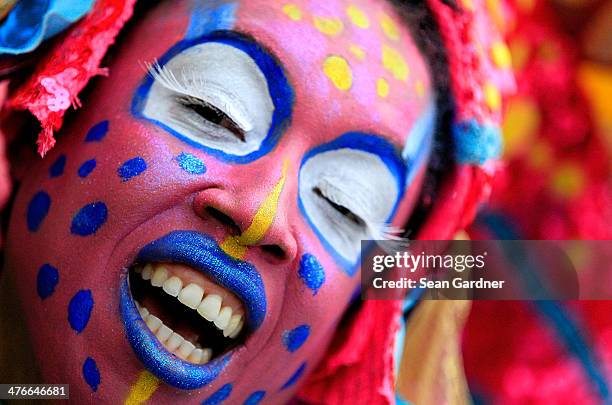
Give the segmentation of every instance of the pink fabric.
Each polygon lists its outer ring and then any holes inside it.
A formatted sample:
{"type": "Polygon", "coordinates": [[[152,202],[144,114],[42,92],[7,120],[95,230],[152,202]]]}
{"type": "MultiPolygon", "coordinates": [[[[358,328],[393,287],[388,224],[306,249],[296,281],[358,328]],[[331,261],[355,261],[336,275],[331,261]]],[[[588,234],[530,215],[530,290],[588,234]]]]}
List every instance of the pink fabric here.
{"type": "Polygon", "coordinates": [[[350,403],[365,403],[373,405],[394,404],[393,365],[394,338],[398,330],[402,303],[398,301],[365,301],[362,307],[346,327],[337,333],[327,356],[322,362],[298,395],[300,399],[313,404],[338,405],[350,403]]]}
{"type": "Polygon", "coordinates": [[[77,107],[81,105],[77,96],[93,76],[106,73],[105,69],[99,67],[102,58],[127,20],[131,17],[135,0],[99,0],[89,15],[74,26],[63,40],[54,44],[54,48],[44,58],[33,75],[15,92],[10,104],[14,109],[29,110],[40,121],[42,129],[37,141],[39,155],[44,156],[55,144],[54,131],[60,130],[64,115],[70,106],[77,107]]]}

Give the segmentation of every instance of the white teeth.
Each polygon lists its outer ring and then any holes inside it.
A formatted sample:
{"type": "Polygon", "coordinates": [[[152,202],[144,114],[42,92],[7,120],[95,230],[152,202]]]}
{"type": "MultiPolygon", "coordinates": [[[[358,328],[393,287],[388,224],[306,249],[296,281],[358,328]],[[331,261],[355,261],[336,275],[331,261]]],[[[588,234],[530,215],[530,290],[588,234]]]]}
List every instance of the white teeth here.
{"type": "Polygon", "coordinates": [[[233,339],[238,336],[242,329],[244,322],[245,321],[241,320],[236,328],[229,336],[229,337],[233,339]]]}
{"type": "Polygon", "coordinates": [[[204,364],[211,360],[212,354],[212,350],[209,348],[205,349],[203,349],[203,352],[201,360],[200,359],[201,364],[204,364]]]}
{"type": "Polygon", "coordinates": [[[143,269],[141,275],[142,279],[145,280],[150,280],[152,276],[153,272],[153,269],[151,264],[147,264],[143,269]]]}
{"type": "Polygon", "coordinates": [[[232,311],[231,307],[226,306],[221,309],[217,318],[214,322],[215,326],[223,331],[228,325],[232,315],[232,311]]]}
{"type": "Polygon", "coordinates": [[[203,354],[203,350],[199,348],[195,348],[191,353],[187,359],[190,363],[200,364],[202,359],[203,354]]]}
{"type": "Polygon", "coordinates": [[[146,320],[146,324],[153,333],[157,332],[157,330],[161,327],[162,323],[162,321],[157,317],[151,314],[150,313],[146,320]]]}
{"type": "Polygon", "coordinates": [[[161,343],[165,343],[172,334],[173,330],[168,327],[167,326],[162,324],[160,328],[158,330],[156,334],[156,336],[161,343]]]}
{"type": "Polygon", "coordinates": [[[235,314],[234,316],[233,314],[226,328],[224,328],[223,333],[224,337],[227,337],[234,332],[234,331],[239,324],[242,318],[242,314],[235,314]]]}
{"type": "Polygon", "coordinates": [[[173,333],[167,341],[166,343],[166,347],[171,353],[175,350],[183,343],[184,339],[183,337],[175,332],[173,332],[173,333]]]}
{"type": "Polygon", "coordinates": [[[185,339],[178,349],[175,354],[180,358],[184,360],[188,360],[187,359],[191,353],[195,348],[195,345],[189,341],[185,339]]]}
{"type": "Polygon", "coordinates": [[[146,320],[147,316],[149,315],[149,311],[144,307],[140,306],[138,309],[140,315],[143,320],[146,320]]]}
{"type": "Polygon", "coordinates": [[[169,278],[163,283],[162,288],[166,293],[174,297],[177,297],[182,287],[182,283],[181,279],[175,276],[173,276],[169,278]]]}
{"type": "Polygon", "coordinates": [[[161,267],[161,266],[156,268],[151,279],[151,284],[156,287],[161,287],[163,284],[168,278],[168,271],[165,267],[161,267]]]}
{"type": "Polygon", "coordinates": [[[201,287],[195,284],[191,283],[185,287],[181,290],[178,296],[178,300],[185,305],[193,309],[196,309],[200,303],[203,297],[204,291],[201,287]]]}
{"type": "MultiPolygon", "coordinates": [[[[139,266],[134,270],[139,273],[143,280],[149,280],[152,286],[159,287],[170,296],[175,297],[184,305],[195,310],[205,319],[214,323],[216,327],[222,331],[224,337],[234,338],[239,335],[244,325],[243,314],[233,314],[234,310],[228,305],[223,306],[223,298],[215,293],[204,296],[204,288],[194,283],[190,283],[185,286],[183,281],[180,277],[171,274],[164,265],[155,265],[147,264],[143,267],[139,266]]],[[[180,349],[185,342],[186,346],[176,355],[184,359],[188,359],[194,349],[187,353],[187,348],[194,345],[162,323],[160,319],[150,314],[145,307],[136,302],[139,313],[149,328],[166,347],[171,353],[180,349]]],[[[198,363],[198,358],[201,354],[201,362],[204,363],[209,360],[213,352],[209,349],[197,347],[203,351],[193,354],[194,363],[198,363]]]]}
{"type": "Polygon", "coordinates": [[[156,337],[165,347],[168,351],[173,353],[181,359],[194,364],[204,364],[208,362],[212,356],[212,349],[208,348],[201,348],[199,344],[197,346],[193,343],[187,340],[167,326],[157,317],[153,315],[143,306],[136,302],[136,305],[148,328],[154,333],[156,337]]]}
{"type": "Polygon", "coordinates": [[[203,317],[209,321],[214,322],[218,316],[221,307],[222,299],[219,295],[212,294],[205,297],[197,308],[197,312],[203,317]]]}

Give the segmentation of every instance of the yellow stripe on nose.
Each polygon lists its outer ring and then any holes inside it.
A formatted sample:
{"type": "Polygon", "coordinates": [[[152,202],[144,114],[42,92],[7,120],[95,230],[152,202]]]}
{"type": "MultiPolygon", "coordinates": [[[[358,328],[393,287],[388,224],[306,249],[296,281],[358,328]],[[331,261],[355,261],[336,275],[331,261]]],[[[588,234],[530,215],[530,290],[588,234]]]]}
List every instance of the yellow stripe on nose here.
{"type": "Polygon", "coordinates": [[[136,381],[132,387],[128,396],[124,402],[124,405],[139,405],[148,401],[160,384],[160,380],[146,370],[140,373],[136,381]]]}
{"type": "Polygon", "coordinates": [[[261,204],[256,212],[250,225],[240,236],[228,236],[220,245],[221,249],[227,254],[238,259],[242,259],[246,254],[248,246],[252,246],[261,241],[271,226],[277,213],[278,202],[286,180],[286,176],[289,160],[285,159],[283,164],[281,177],[274,187],[261,204]]]}

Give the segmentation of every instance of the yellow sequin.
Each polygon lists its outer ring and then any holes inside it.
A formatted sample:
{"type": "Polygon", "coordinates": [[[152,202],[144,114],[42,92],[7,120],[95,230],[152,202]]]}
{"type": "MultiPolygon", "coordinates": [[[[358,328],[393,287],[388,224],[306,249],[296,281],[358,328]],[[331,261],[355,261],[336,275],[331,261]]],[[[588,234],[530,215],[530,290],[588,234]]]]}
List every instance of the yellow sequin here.
{"type": "Polygon", "coordinates": [[[379,78],[376,83],[377,89],[377,94],[382,98],[384,98],[388,96],[390,88],[388,82],[383,78],[379,78]]]}
{"type": "Polygon", "coordinates": [[[337,18],[318,17],[314,17],[314,26],[321,32],[327,35],[332,36],[336,36],[343,32],[344,26],[341,20],[337,18]]]}
{"type": "Polygon", "coordinates": [[[295,21],[297,21],[301,20],[302,16],[302,11],[297,5],[290,3],[284,5],[282,9],[285,14],[291,19],[295,21]]]}
{"type": "Polygon", "coordinates": [[[336,88],[345,91],[350,89],[352,85],[352,71],[347,61],[343,57],[333,55],[326,58],[324,62],[323,69],[325,74],[332,82],[336,88]]]}
{"type": "Polygon", "coordinates": [[[408,77],[409,73],[409,69],[407,64],[404,59],[398,51],[391,47],[383,44],[382,51],[382,62],[384,67],[397,79],[402,81],[406,81],[408,77]]]}
{"type": "Polygon", "coordinates": [[[566,163],[559,167],[558,167],[551,180],[551,188],[559,197],[566,198],[570,198],[580,194],[584,186],[585,181],[585,177],[583,172],[579,165],[572,163],[566,163]]]}
{"type": "Polygon", "coordinates": [[[511,55],[509,50],[505,43],[501,42],[497,42],[492,45],[490,50],[492,59],[496,66],[500,67],[505,69],[510,67],[512,63],[511,55]]]}
{"type": "Polygon", "coordinates": [[[486,83],[483,90],[485,99],[487,105],[491,110],[496,111],[501,108],[501,96],[499,90],[491,83],[486,83]]]}
{"type": "Polygon", "coordinates": [[[349,51],[359,59],[362,60],[365,58],[365,50],[361,47],[357,45],[350,45],[349,50],[349,51]]]}
{"type": "Polygon", "coordinates": [[[346,10],[348,16],[353,24],[358,27],[364,29],[368,28],[370,24],[369,20],[366,14],[359,8],[351,4],[346,10]]]}
{"type": "Polygon", "coordinates": [[[510,42],[510,50],[512,63],[514,71],[519,71],[523,69],[527,63],[530,55],[530,50],[529,43],[523,39],[518,38],[510,42]]]}
{"type": "Polygon", "coordinates": [[[541,122],[541,116],[537,104],[532,100],[528,98],[516,98],[511,101],[508,106],[503,125],[504,149],[505,156],[512,157],[522,153],[532,146],[541,122]]]}
{"type": "Polygon", "coordinates": [[[390,39],[394,41],[399,39],[400,34],[399,29],[392,19],[388,15],[384,14],[381,16],[380,23],[381,27],[385,35],[390,39]]]}

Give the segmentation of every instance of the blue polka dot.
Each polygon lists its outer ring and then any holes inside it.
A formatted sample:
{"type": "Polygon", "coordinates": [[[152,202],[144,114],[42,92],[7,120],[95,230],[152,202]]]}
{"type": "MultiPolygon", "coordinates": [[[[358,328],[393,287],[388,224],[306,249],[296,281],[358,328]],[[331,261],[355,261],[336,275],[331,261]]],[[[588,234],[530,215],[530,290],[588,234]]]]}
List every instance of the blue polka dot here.
{"type": "Polygon", "coordinates": [[[97,391],[101,381],[100,374],[95,361],[89,356],[84,362],[82,370],[84,379],[94,392],[97,391]]]}
{"type": "Polygon", "coordinates": [[[221,403],[227,399],[230,395],[232,391],[232,384],[227,384],[222,386],[219,390],[212,394],[209,398],[202,402],[202,405],[216,405],[221,403]]]}
{"type": "Polygon", "coordinates": [[[106,205],[102,202],[94,202],[82,207],[73,218],[71,226],[71,233],[82,236],[88,236],[94,234],[107,220],[108,213],[106,205]]]}
{"type": "Polygon", "coordinates": [[[293,329],[283,332],[282,340],[284,344],[289,352],[294,352],[302,346],[305,342],[309,336],[310,332],[310,327],[307,325],[301,325],[293,329]]]}
{"type": "Polygon", "coordinates": [[[28,206],[27,213],[27,224],[29,231],[34,232],[38,230],[43,221],[47,215],[51,204],[51,200],[48,194],[44,191],[40,191],[34,195],[28,206]]]}
{"type": "Polygon", "coordinates": [[[85,142],[98,142],[102,140],[106,135],[108,131],[109,127],[109,120],[104,120],[97,124],[92,127],[88,132],[85,139],[85,142]]]}
{"type": "Polygon", "coordinates": [[[281,390],[283,390],[295,384],[300,378],[303,375],[306,368],[307,364],[304,362],[296,371],[285,383],[281,388],[281,390]]]}
{"type": "Polygon", "coordinates": [[[78,333],[82,332],[85,328],[89,320],[94,303],[91,291],[89,290],[81,290],[69,301],[68,312],[68,319],[71,327],[78,333]]]}
{"type": "Polygon", "coordinates": [[[38,271],[37,280],[37,291],[40,298],[44,300],[45,299],[52,295],[58,283],[59,279],[59,274],[57,269],[52,266],[48,264],[44,264],[38,271]]]}
{"type": "Polygon", "coordinates": [[[66,156],[64,155],[60,155],[51,166],[49,170],[49,173],[50,177],[57,177],[62,175],[63,174],[66,162],[66,156]]]}
{"type": "Polygon", "coordinates": [[[325,272],[323,268],[316,258],[312,255],[307,253],[302,256],[298,272],[299,276],[307,287],[313,291],[313,295],[316,295],[319,289],[325,283],[325,272]]]}
{"type": "Polygon", "coordinates": [[[257,391],[253,393],[244,401],[243,405],[256,405],[260,403],[261,401],[265,396],[265,391],[257,391]]]}
{"type": "Polygon", "coordinates": [[[185,171],[191,174],[205,174],[206,170],[205,164],[198,158],[194,155],[189,153],[184,152],[177,156],[176,160],[181,168],[185,171]]]}
{"type": "Polygon", "coordinates": [[[144,172],[147,168],[147,165],[144,159],[140,157],[136,157],[125,162],[117,169],[118,174],[122,179],[123,181],[127,181],[133,177],[137,176],[144,172]]]}
{"type": "Polygon", "coordinates": [[[95,169],[96,165],[96,159],[92,159],[85,162],[79,167],[78,172],[79,177],[84,178],[85,178],[95,169]]]}

